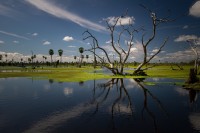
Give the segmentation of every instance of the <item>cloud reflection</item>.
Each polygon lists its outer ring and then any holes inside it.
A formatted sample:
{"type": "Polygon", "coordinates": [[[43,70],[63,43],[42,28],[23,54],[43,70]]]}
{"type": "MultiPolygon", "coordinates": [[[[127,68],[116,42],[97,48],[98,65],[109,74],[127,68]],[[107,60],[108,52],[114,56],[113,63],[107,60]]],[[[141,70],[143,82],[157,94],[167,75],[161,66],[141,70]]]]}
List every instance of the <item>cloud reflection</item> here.
{"type": "MultiPolygon", "coordinates": [[[[124,114],[131,115],[133,113],[130,107],[126,105],[122,104],[118,104],[118,106],[115,106],[114,109],[116,111],[119,113],[124,114]]],[[[110,111],[112,109],[109,109],[109,113],[110,111]]],[[[133,111],[134,111],[134,110],[133,109],[133,111]]]]}
{"type": "Polygon", "coordinates": [[[79,117],[82,113],[87,111],[91,109],[94,106],[87,106],[84,104],[80,104],[74,107],[70,110],[67,111],[57,112],[52,115],[45,118],[33,124],[30,128],[23,132],[24,133],[47,133],[52,132],[61,125],[63,124],[61,123],[65,123],[69,120],[76,117],[79,117]]]}
{"type": "Polygon", "coordinates": [[[179,95],[184,96],[188,96],[189,94],[190,93],[186,90],[180,87],[178,87],[174,89],[176,90],[174,91],[178,92],[179,95]]]}
{"type": "Polygon", "coordinates": [[[49,91],[51,87],[50,84],[45,84],[44,86],[44,90],[47,91],[49,91]]]}
{"type": "Polygon", "coordinates": [[[2,86],[0,86],[0,94],[5,88],[2,86]]]}
{"type": "Polygon", "coordinates": [[[69,95],[73,93],[73,89],[71,88],[66,88],[68,87],[64,88],[63,93],[64,91],[65,96],[69,95]]]}
{"type": "Polygon", "coordinates": [[[128,83],[126,85],[126,89],[133,89],[134,87],[134,90],[140,90],[140,89],[137,83],[134,79],[128,79],[128,83]]]}
{"type": "Polygon", "coordinates": [[[189,120],[192,125],[193,128],[199,131],[200,131],[200,113],[191,113],[189,116],[189,120]]]}

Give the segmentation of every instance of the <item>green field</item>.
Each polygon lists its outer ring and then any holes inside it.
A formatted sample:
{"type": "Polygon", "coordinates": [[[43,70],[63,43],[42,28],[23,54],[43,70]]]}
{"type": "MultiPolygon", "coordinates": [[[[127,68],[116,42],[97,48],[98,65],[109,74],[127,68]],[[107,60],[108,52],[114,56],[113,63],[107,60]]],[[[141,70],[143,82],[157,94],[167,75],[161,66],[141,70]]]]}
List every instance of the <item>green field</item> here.
{"type": "MultiPolygon", "coordinates": [[[[149,76],[113,76],[112,74],[108,74],[101,72],[101,68],[100,67],[95,69],[93,67],[83,66],[82,68],[72,67],[62,67],[56,68],[48,67],[32,69],[31,67],[26,68],[14,67],[0,67],[0,78],[17,77],[31,77],[36,78],[53,79],[57,81],[75,82],[91,80],[95,79],[99,79],[118,78],[146,78],[148,77],[157,78],[161,77],[166,78],[178,78],[185,79],[187,78],[189,74],[189,69],[193,66],[183,66],[184,70],[181,70],[177,68],[176,70],[172,70],[170,66],[166,65],[160,65],[162,66],[157,66],[152,68],[145,71],[148,75],[149,76]],[[95,73],[94,72],[94,71],[99,71],[95,73]]],[[[126,73],[131,73],[134,71],[132,70],[127,70],[126,73]]]]}

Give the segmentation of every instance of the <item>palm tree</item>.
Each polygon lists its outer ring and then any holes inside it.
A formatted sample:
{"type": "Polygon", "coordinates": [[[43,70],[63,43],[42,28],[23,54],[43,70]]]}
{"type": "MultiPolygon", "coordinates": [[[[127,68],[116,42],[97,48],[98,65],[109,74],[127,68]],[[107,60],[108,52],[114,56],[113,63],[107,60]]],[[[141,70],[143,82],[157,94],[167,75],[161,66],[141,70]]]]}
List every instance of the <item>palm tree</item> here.
{"type": "Polygon", "coordinates": [[[85,48],[81,47],[80,46],[79,51],[81,54],[81,56],[84,51],[84,49],[85,48]]]}
{"type": "Polygon", "coordinates": [[[82,47],[80,47],[79,49],[80,55],[81,53],[80,58],[81,59],[80,62],[79,67],[81,67],[82,62],[83,58],[82,57],[82,53],[84,52],[84,48],[82,47]]]}
{"type": "Polygon", "coordinates": [[[32,62],[34,61],[32,60],[36,58],[36,55],[32,55],[34,56],[31,56],[32,62]]]}
{"type": "Polygon", "coordinates": [[[53,49],[51,49],[49,50],[49,54],[51,57],[51,64],[52,62],[52,56],[54,53],[53,49]]]}
{"type": "Polygon", "coordinates": [[[75,55],[74,58],[76,62],[77,57],[75,55]]]}
{"type": "Polygon", "coordinates": [[[0,60],[2,60],[3,56],[1,54],[0,56],[0,60]]]}
{"type": "Polygon", "coordinates": [[[62,57],[63,51],[64,50],[60,49],[59,48],[58,53],[60,57],[60,62],[62,62],[62,57]]]}
{"type": "Polygon", "coordinates": [[[89,55],[86,55],[87,62],[88,64],[88,61],[89,55]]]}
{"type": "Polygon", "coordinates": [[[84,59],[84,55],[82,55],[81,58],[84,59]]]}
{"type": "Polygon", "coordinates": [[[45,56],[43,56],[43,64],[44,62],[45,56]]]}
{"type": "Polygon", "coordinates": [[[77,56],[74,56],[75,63],[77,66],[77,60],[76,62],[77,56]]]}
{"type": "Polygon", "coordinates": [[[34,56],[31,56],[31,59],[33,65],[33,62],[34,56]]]}
{"type": "Polygon", "coordinates": [[[31,58],[28,58],[28,62],[30,63],[31,62],[31,58]]]}
{"type": "Polygon", "coordinates": [[[7,54],[5,54],[6,60],[6,64],[7,62],[7,54]]]}
{"type": "Polygon", "coordinates": [[[46,61],[47,57],[45,56],[43,56],[43,65],[46,61]]]}
{"type": "Polygon", "coordinates": [[[44,57],[46,63],[47,58],[48,57],[44,56],[44,57]]]}

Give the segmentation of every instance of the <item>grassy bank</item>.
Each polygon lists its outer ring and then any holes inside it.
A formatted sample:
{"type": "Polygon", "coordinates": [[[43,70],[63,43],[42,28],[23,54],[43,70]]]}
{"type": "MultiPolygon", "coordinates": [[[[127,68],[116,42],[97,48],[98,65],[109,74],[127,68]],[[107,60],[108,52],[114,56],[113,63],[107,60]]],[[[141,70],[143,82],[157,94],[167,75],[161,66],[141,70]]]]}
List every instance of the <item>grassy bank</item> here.
{"type": "MultiPolygon", "coordinates": [[[[79,68],[75,67],[55,68],[48,67],[32,69],[33,68],[29,68],[9,67],[0,67],[0,78],[17,77],[27,77],[42,78],[53,79],[59,81],[74,82],[90,80],[96,79],[121,78],[141,78],[141,75],[140,77],[136,76],[114,76],[111,74],[102,73],[101,71],[98,71],[98,73],[94,73],[95,70],[101,70],[101,68],[94,69],[91,67],[85,67],[79,68]]],[[[144,77],[153,77],[160,78],[158,77],[169,78],[180,78],[185,79],[188,77],[190,66],[186,66],[182,68],[184,68],[184,70],[172,70],[169,66],[165,65],[167,66],[157,66],[148,70],[144,71],[149,75],[144,77]]],[[[132,73],[132,69],[125,72],[132,73]]]]}
{"type": "Polygon", "coordinates": [[[42,78],[53,79],[57,81],[65,81],[70,82],[75,81],[73,82],[84,81],[93,79],[97,79],[110,78],[110,75],[106,75],[102,73],[93,73],[95,69],[86,67],[78,68],[75,67],[71,68],[54,68],[46,67],[42,69],[43,68],[35,68],[37,69],[27,68],[28,69],[13,67],[5,67],[0,69],[0,70],[4,72],[0,72],[0,78],[17,77],[27,77],[42,78]]]}
{"type": "Polygon", "coordinates": [[[150,77],[160,77],[175,78],[181,78],[186,79],[188,77],[189,73],[189,71],[192,66],[185,66],[184,65],[183,70],[178,69],[180,68],[175,68],[173,71],[170,66],[157,66],[155,67],[154,67],[150,69],[145,71],[150,77]]]}

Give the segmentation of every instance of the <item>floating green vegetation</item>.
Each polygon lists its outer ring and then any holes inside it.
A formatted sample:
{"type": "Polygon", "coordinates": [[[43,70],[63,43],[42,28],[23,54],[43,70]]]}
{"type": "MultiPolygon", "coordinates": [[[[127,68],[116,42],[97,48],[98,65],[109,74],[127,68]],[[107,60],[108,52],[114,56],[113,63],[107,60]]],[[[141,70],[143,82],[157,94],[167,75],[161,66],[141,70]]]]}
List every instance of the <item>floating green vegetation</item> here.
{"type": "Polygon", "coordinates": [[[184,84],[184,82],[144,82],[145,85],[152,86],[159,84],[169,84],[179,86],[183,86],[184,84]]]}
{"type": "Polygon", "coordinates": [[[144,82],[145,85],[152,86],[156,85],[156,83],[154,82],[144,82]]]}

